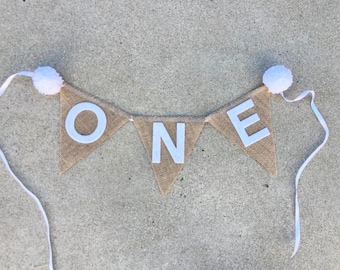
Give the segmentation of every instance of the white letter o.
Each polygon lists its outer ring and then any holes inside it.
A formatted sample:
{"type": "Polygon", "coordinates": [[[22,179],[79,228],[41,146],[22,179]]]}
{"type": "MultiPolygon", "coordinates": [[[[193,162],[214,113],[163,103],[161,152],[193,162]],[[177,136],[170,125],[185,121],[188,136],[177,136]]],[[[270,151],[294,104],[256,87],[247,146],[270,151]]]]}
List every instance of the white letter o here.
{"type": "Polygon", "coordinates": [[[103,134],[106,128],[107,120],[105,113],[100,107],[92,103],[86,102],[82,102],[72,107],[68,113],[65,121],[65,125],[66,131],[71,138],[76,141],[83,144],[87,144],[92,143],[99,139],[103,134]],[[77,132],[75,128],[75,121],[77,116],[84,111],[92,111],[97,117],[97,126],[95,130],[91,134],[87,135],[82,135],[77,132]]]}

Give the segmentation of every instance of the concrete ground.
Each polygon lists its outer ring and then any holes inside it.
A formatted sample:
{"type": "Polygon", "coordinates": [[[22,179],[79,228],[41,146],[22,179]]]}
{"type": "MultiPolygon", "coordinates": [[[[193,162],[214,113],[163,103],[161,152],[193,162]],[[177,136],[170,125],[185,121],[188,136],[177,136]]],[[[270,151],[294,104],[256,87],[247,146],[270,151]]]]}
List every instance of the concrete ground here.
{"type": "MultiPolygon", "coordinates": [[[[340,80],[340,1],[243,1],[158,1],[152,0],[134,1],[0,0],[0,82],[4,81],[10,74],[44,65],[55,67],[67,82],[84,90],[131,113],[143,115],[204,115],[261,85],[261,79],[265,70],[274,64],[283,64],[293,70],[294,83],[286,95],[292,99],[305,89],[315,89],[316,103],[329,125],[331,139],[304,171],[299,188],[302,237],[300,249],[294,259],[290,258],[294,245],[294,180],[296,172],[306,158],[323,139],[324,132],[310,108],[308,100],[288,105],[279,95],[271,98],[273,122],[279,174],[274,177],[211,126],[205,126],[180,177],[166,197],[161,195],[140,138],[132,123],[127,124],[105,143],[63,175],[59,176],[59,96],[45,97],[36,92],[29,78],[17,77],[0,99],[0,144],[14,171],[27,187],[40,198],[49,218],[55,269],[280,269],[298,269],[333,270],[340,269],[340,168],[339,163],[340,143],[339,97],[340,80]]],[[[48,250],[43,220],[35,204],[15,182],[0,162],[0,269],[48,269],[48,250]]]]}

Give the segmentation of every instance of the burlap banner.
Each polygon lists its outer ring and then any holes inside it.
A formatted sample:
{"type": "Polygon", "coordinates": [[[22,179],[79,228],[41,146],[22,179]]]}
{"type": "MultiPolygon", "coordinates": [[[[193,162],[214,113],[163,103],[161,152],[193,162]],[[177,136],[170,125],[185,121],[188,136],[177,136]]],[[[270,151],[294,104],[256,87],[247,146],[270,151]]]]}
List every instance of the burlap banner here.
{"type": "Polygon", "coordinates": [[[105,140],[109,138],[121,127],[128,122],[129,116],[127,113],[109,104],[83,92],[68,84],[65,83],[60,93],[61,113],[61,130],[60,134],[61,138],[60,151],[60,173],[63,173],[102,144],[105,140]],[[102,131],[98,130],[99,122],[100,118],[105,121],[105,125],[101,125],[102,131]],[[70,121],[69,130],[66,127],[66,120],[67,116],[70,121]],[[87,137],[93,133],[92,141],[87,137]],[[101,114],[104,118],[97,117],[101,114]],[[97,130],[100,133],[94,134],[97,130]],[[81,107],[78,105],[84,105],[81,107]],[[97,113],[96,115],[93,111],[97,113]]]}
{"type": "Polygon", "coordinates": [[[168,193],[178,177],[202,130],[205,122],[208,122],[238,146],[248,155],[257,161],[273,174],[277,173],[275,149],[270,110],[270,94],[265,86],[258,88],[216,111],[206,117],[164,117],[132,116],[120,109],[83,92],[65,83],[60,93],[61,109],[61,154],[60,173],[64,172],[93,151],[125,124],[130,120],[133,121],[147,152],[152,167],[160,189],[164,196],[168,193]]]}
{"type": "Polygon", "coordinates": [[[150,161],[161,192],[164,196],[169,192],[181,171],[197,140],[203,128],[205,119],[204,118],[182,117],[169,118],[165,117],[134,117],[134,124],[139,134],[144,145],[150,161]]]}
{"type": "MultiPolygon", "coordinates": [[[[298,170],[295,180],[295,245],[292,257],[297,253],[300,243],[300,222],[298,192],[298,185],[301,175],[308,164],[326,143],[329,136],[329,129],[326,122],[314,102],[315,93],[311,90],[304,91],[299,96],[292,100],[285,97],[283,93],[290,87],[293,81],[293,77],[290,70],[281,65],[277,65],[268,69],[263,76],[263,82],[266,86],[258,88],[205,117],[153,117],[133,116],[107,103],[82,92],[65,83],[58,73],[51,67],[39,67],[33,72],[25,71],[10,75],[0,88],[0,97],[16,75],[31,77],[35,88],[41,93],[47,95],[53,95],[60,92],[61,110],[61,130],[60,173],[63,173],[84,157],[88,155],[120,128],[129,121],[133,121],[144,145],[156,177],[161,192],[164,196],[169,192],[181,171],[199,136],[205,123],[208,122],[238,146],[248,155],[252,157],[271,173],[277,174],[276,156],[271,116],[270,99],[270,93],[281,94],[285,101],[290,103],[299,101],[309,95],[312,95],[311,108],[325,131],[324,141],[311,153],[298,170]]],[[[35,201],[43,216],[47,230],[50,257],[49,268],[53,268],[49,223],[45,212],[38,198],[23,185],[21,181],[12,171],[4,154],[0,148],[0,158],[4,163],[6,168],[18,183],[35,201]]]]}
{"type": "Polygon", "coordinates": [[[208,122],[238,146],[249,156],[253,158],[271,173],[276,175],[277,173],[276,155],[271,116],[270,93],[265,85],[256,89],[225,106],[214,113],[210,114],[207,118],[208,122]]]}

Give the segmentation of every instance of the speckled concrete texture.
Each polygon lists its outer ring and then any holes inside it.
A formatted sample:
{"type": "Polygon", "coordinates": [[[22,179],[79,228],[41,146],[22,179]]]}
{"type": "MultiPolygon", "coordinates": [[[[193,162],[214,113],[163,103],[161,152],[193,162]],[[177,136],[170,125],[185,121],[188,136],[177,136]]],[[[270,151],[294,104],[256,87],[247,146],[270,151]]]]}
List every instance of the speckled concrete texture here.
{"type": "MultiPolygon", "coordinates": [[[[309,99],[289,105],[279,96],[272,96],[271,103],[279,174],[274,177],[209,125],[205,126],[178,180],[165,198],[161,195],[140,138],[132,123],[127,124],[101,146],[63,175],[59,175],[59,96],[44,97],[35,90],[29,78],[17,76],[0,100],[0,145],[14,171],[27,187],[40,198],[50,220],[55,269],[165,269],[191,270],[196,269],[295,269],[340,270],[340,183],[339,179],[340,127],[339,113],[340,95],[340,1],[263,1],[221,1],[217,0],[183,1],[132,1],[0,0],[0,81],[19,71],[33,71],[37,66],[48,65],[57,69],[68,83],[134,114],[167,116],[178,115],[204,115],[260,86],[264,70],[275,64],[282,64],[292,69],[295,82],[287,94],[291,99],[307,88],[316,91],[316,103],[329,125],[331,138],[302,175],[300,187],[302,241],[298,254],[290,260],[294,245],[294,180],[296,172],[306,158],[323,139],[325,133],[310,109],[309,99]]],[[[0,269],[48,269],[48,251],[43,220],[35,204],[19,187],[0,162],[0,269]]]]}

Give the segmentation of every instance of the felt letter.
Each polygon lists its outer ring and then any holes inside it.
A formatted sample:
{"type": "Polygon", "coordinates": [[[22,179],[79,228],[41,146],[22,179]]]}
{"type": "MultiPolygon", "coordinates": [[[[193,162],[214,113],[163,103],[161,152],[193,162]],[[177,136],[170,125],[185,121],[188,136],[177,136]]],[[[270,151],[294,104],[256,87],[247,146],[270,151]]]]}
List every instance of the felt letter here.
{"type": "Polygon", "coordinates": [[[66,117],[65,124],[65,128],[67,133],[73,140],[83,144],[89,144],[94,142],[98,140],[103,134],[106,128],[107,120],[105,113],[98,105],[88,102],[83,102],[77,104],[71,108],[66,117]],[[75,127],[75,121],[77,116],[84,111],[90,111],[94,113],[97,117],[98,122],[95,130],[89,135],[85,135],[79,134],[75,127]]]}
{"type": "Polygon", "coordinates": [[[257,113],[254,114],[242,120],[238,119],[238,115],[247,110],[253,107],[254,105],[253,101],[250,98],[242,103],[231,109],[227,111],[227,114],[235,128],[245,147],[247,147],[257,142],[270,135],[268,128],[265,128],[249,136],[246,131],[245,129],[251,125],[259,121],[260,119],[257,113]]]}
{"type": "Polygon", "coordinates": [[[176,134],[177,140],[176,139],[177,148],[174,144],[170,136],[163,123],[159,122],[153,122],[153,130],[152,153],[152,163],[161,163],[161,139],[162,139],[169,152],[175,163],[184,163],[184,159],[185,155],[184,151],[185,149],[185,123],[177,123],[177,130],[176,134]]]}

